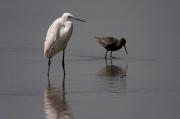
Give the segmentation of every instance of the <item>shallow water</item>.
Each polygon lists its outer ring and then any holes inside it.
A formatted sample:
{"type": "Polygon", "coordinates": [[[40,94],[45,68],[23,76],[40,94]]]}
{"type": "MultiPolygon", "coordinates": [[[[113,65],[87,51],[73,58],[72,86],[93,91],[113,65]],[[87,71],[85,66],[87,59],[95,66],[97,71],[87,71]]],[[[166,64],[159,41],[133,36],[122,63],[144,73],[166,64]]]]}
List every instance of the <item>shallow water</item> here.
{"type": "Polygon", "coordinates": [[[18,0],[13,2],[7,0],[1,1],[0,8],[1,27],[0,62],[1,67],[0,70],[1,74],[0,87],[0,118],[5,119],[19,119],[23,118],[30,119],[52,119],[56,118],[91,119],[107,119],[111,118],[138,119],[144,118],[149,119],[180,119],[180,101],[180,62],[179,45],[180,31],[179,22],[180,18],[179,11],[179,2],[174,0],[170,2],[159,0],[144,1],[140,0],[134,1],[128,0],[103,2],[101,1],[78,1],[73,3],[64,0],[62,4],[60,1],[26,1],[18,0]],[[66,69],[65,84],[64,90],[62,84],[63,76],[63,70],[61,66],[61,53],[52,59],[52,64],[50,72],[50,82],[48,82],[47,73],[47,60],[43,55],[43,44],[48,27],[54,19],[60,16],[65,11],[70,12],[79,17],[89,21],[85,23],[74,22],[74,32],[66,50],[65,65],[66,69]],[[127,40],[127,48],[129,55],[126,55],[124,48],[112,54],[120,59],[104,59],[105,50],[92,38],[95,36],[105,36],[110,35],[116,37],[125,37],[127,40]]]}

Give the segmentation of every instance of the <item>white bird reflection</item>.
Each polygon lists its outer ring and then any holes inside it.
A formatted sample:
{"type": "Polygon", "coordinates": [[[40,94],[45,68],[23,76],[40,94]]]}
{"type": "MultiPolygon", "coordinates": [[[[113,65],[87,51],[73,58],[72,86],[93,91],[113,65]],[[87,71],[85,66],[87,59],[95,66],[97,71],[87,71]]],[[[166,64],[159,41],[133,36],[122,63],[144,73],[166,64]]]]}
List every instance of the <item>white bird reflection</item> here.
{"type": "Polygon", "coordinates": [[[73,117],[72,118],[72,113],[68,104],[68,103],[65,98],[65,91],[64,84],[63,82],[62,88],[53,87],[50,82],[50,80],[48,80],[48,85],[45,91],[44,96],[44,109],[46,114],[46,118],[49,119],[72,119],[73,117]]]}

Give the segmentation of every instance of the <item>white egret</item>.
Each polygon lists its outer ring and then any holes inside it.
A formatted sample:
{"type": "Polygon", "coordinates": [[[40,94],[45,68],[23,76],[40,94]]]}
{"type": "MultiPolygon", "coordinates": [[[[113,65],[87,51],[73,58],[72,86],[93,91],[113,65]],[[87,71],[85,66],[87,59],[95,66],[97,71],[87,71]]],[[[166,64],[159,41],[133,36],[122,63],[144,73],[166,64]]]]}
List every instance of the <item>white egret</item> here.
{"type": "Polygon", "coordinates": [[[55,20],[49,28],[47,33],[46,38],[44,45],[44,56],[48,58],[49,62],[48,63],[48,77],[49,75],[50,66],[51,62],[51,58],[55,55],[61,51],[63,51],[63,56],[62,61],[63,71],[64,69],[64,63],[65,49],[72,34],[73,30],[73,24],[72,20],[76,20],[84,22],[87,22],[78,18],[75,18],[72,14],[68,13],[64,13],[61,17],[55,20]]]}
{"type": "Polygon", "coordinates": [[[98,40],[96,41],[101,44],[106,50],[105,59],[107,56],[107,52],[110,51],[111,51],[111,54],[110,55],[112,59],[112,51],[116,51],[120,49],[124,46],[126,53],[127,55],[128,53],[126,47],[126,42],[125,38],[120,38],[120,40],[113,37],[93,37],[98,40]]]}

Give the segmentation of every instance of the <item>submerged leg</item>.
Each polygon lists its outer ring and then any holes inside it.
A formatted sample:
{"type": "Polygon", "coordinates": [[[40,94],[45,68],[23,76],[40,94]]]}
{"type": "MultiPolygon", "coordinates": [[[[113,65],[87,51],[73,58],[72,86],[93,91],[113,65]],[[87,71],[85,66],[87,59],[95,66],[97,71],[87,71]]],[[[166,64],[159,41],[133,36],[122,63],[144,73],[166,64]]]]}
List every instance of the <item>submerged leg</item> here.
{"type": "MultiPolygon", "coordinates": [[[[62,83],[62,92],[63,100],[65,100],[65,74],[64,72],[62,83]]],[[[64,68],[63,71],[65,72],[64,68]]]]}
{"type": "Polygon", "coordinates": [[[106,50],[105,56],[105,60],[107,57],[107,52],[109,51],[106,50]]]}
{"type": "Polygon", "coordinates": [[[112,59],[112,50],[110,56],[112,59]]]}

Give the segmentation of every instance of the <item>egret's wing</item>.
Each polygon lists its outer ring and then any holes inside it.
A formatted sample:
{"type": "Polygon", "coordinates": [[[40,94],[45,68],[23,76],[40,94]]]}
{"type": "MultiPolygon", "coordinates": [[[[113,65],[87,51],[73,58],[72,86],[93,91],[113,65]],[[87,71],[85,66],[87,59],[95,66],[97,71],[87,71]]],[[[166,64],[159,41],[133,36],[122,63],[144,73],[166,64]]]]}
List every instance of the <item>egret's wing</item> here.
{"type": "Polygon", "coordinates": [[[59,30],[61,27],[61,25],[56,23],[56,22],[52,24],[48,30],[46,37],[45,43],[44,46],[44,54],[47,58],[51,58],[53,54],[52,55],[53,44],[59,36],[59,30]]]}

